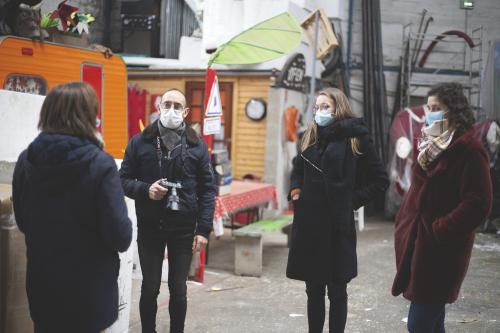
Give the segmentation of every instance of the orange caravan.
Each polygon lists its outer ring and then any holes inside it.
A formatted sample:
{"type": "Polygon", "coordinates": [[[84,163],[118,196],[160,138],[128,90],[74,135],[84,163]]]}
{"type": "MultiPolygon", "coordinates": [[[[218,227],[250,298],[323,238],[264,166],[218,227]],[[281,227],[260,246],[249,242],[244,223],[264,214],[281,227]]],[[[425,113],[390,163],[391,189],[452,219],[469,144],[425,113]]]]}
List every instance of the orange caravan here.
{"type": "Polygon", "coordinates": [[[44,95],[55,85],[72,81],[81,81],[86,82],[93,86],[100,100],[100,106],[98,126],[103,135],[105,143],[105,149],[116,158],[122,158],[127,142],[127,73],[126,66],[121,57],[114,55],[107,57],[99,51],[65,45],[39,41],[12,36],[2,36],[0,40],[0,89],[11,90],[28,93],[44,95]]]}

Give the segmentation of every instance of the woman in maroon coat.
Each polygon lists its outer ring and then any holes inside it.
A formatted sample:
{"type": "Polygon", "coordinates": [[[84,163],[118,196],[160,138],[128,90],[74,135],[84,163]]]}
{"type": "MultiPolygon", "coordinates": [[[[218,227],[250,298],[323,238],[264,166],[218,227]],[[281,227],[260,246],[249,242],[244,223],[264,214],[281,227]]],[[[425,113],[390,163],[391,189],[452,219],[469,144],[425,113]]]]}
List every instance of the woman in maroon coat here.
{"type": "Polygon", "coordinates": [[[414,165],[412,184],[396,217],[395,242],[397,272],[392,289],[392,294],[396,296],[402,293],[411,303],[408,319],[408,330],[412,333],[427,332],[425,333],[444,332],[445,303],[452,303],[456,300],[468,267],[474,240],[474,231],[488,215],[491,207],[492,195],[488,156],[482,145],[474,136],[474,117],[460,84],[454,83],[443,83],[435,86],[428,92],[428,105],[431,111],[426,116],[426,125],[423,129],[417,161],[414,165]]]}

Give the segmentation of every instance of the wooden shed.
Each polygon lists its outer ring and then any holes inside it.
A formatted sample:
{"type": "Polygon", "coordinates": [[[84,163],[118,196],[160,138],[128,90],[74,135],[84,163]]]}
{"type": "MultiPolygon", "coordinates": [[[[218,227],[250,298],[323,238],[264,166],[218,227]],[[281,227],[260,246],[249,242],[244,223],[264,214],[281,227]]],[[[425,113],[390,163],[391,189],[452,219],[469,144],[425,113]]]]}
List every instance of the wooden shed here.
{"type": "MultiPolygon", "coordinates": [[[[233,177],[240,178],[247,174],[252,174],[261,178],[264,176],[266,130],[267,124],[266,118],[259,121],[252,120],[245,114],[245,106],[252,99],[261,99],[267,103],[268,99],[272,72],[267,70],[263,71],[256,70],[252,71],[240,70],[217,70],[223,110],[223,122],[224,134],[215,138],[215,143],[220,142],[228,147],[233,168],[233,177]]],[[[205,70],[171,70],[128,68],[128,82],[135,85],[149,92],[146,103],[148,112],[154,108],[154,104],[157,96],[163,94],[166,90],[175,88],[185,92],[188,106],[192,109],[187,119],[192,125],[201,122],[202,116],[204,94],[205,70]]]]}

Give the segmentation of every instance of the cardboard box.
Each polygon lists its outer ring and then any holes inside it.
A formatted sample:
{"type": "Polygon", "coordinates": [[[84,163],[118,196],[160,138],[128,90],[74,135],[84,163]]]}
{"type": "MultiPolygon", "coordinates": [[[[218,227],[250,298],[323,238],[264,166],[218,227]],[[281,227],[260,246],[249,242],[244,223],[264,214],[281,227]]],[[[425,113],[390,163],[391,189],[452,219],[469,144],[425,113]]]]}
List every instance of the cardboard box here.
{"type": "MultiPolygon", "coordinates": [[[[26,276],[26,249],[24,236],[16,226],[12,208],[11,193],[11,185],[0,184],[0,333],[33,332],[33,324],[30,316],[25,284],[26,276]]],[[[129,329],[130,314],[132,300],[131,296],[132,290],[132,271],[136,234],[136,219],[134,201],[126,198],[129,216],[133,224],[134,235],[132,243],[126,253],[120,253],[120,270],[118,279],[119,297],[119,312],[117,321],[109,328],[103,332],[107,333],[127,333],[129,329]]]]}
{"type": "Polygon", "coordinates": [[[11,198],[11,185],[4,184],[0,184],[0,333],[23,332],[33,332],[33,326],[29,311],[29,307],[25,287],[26,265],[26,248],[23,234],[19,230],[15,224],[11,198]]]}

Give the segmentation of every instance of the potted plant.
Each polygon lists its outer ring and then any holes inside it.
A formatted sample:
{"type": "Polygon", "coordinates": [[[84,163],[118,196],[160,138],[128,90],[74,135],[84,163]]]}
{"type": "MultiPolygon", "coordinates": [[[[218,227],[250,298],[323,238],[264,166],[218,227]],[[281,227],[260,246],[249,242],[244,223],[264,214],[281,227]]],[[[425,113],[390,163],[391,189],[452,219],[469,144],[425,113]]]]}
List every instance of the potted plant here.
{"type": "Polygon", "coordinates": [[[89,24],[96,20],[89,14],[85,14],[78,12],[79,8],[66,4],[67,0],[65,0],[59,4],[56,10],[43,16],[42,19],[41,26],[49,31],[53,42],[76,46],[83,47],[88,47],[89,24]]]}

